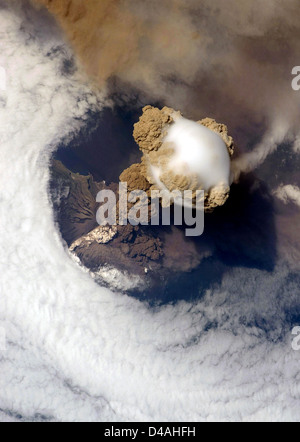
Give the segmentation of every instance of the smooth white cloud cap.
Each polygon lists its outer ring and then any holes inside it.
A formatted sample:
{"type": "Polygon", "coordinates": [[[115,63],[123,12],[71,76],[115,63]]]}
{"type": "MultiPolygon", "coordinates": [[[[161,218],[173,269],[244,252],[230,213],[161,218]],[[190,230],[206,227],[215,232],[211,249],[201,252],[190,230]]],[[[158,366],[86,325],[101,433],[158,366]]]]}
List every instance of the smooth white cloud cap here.
{"type": "Polygon", "coordinates": [[[203,186],[205,191],[209,191],[212,188],[221,184],[225,184],[229,186],[230,176],[230,157],[225,143],[219,135],[206,127],[200,124],[182,117],[177,120],[170,128],[165,140],[167,142],[174,143],[176,151],[170,162],[169,166],[175,173],[187,175],[196,173],[199,177],[199,181],[203,186]]]}

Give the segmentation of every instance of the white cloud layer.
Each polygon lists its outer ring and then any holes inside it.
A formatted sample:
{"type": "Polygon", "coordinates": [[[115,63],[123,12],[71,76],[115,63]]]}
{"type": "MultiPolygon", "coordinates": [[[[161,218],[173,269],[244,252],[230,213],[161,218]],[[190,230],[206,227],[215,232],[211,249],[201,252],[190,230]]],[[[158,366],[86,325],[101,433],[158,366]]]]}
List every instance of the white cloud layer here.
{"type": "Polygon", "coordinates": [[[183,302],[154,310],[135,300],[100,287],[70,259],[57,233],[48,196],[49,158],[60,138],[76,131],[90,108],[96,105],[96,98],[76,75],[69,77],[61,75],[61,64],[68,51],[54,26],[49,33],[40,16],[40,28],[33,30],[34,12],[24,13],[22,2],[0,1],[0,23],[3,42],[1,49],[0,63],[7,70],[8,86],[0,102],[0,118],[3,137],[1,144],[0,182],[0,326],[6,329],[7,351],[0,354],[0,420],[63,420],[67,421],[98,420],[299,420],[299,354],[291,350],[291,339],[284,312],[297,306],[297,284],[289,281],[289,269],[281,262],[272,274],[255,270],[233,269],[225,275],[221,287],[193,305],[183,302]]]}

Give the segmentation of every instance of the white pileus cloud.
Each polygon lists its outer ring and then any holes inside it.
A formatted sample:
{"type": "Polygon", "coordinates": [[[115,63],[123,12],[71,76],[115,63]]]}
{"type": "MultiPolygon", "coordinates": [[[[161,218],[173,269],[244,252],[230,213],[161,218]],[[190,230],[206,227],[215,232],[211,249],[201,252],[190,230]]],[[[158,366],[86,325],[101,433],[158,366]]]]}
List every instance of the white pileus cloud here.
{"type": "Polygon", "coordinates": [[[188,119],[179,117],[170,128],[166,137],[165,141],[172,143],[175,149],[175,155],[171,157],[170,168],[176,173],[184,175],[187,168],[188,174],[197,174],[199,184],[203,184],[203,190],[208,191],[212,188],[221,184],[229,186],[230,172],[230,159],[227,147],[220,136],[206,127],[188,119]]]}

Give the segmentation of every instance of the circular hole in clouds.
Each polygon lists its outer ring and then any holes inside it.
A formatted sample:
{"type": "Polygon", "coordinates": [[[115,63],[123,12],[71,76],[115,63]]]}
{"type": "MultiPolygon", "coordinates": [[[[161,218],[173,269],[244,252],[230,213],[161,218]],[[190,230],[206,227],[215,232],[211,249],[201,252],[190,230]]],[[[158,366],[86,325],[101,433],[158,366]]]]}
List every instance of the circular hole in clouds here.
{"type": "MultiPolygon", "coordinates": [[[[285,263],[272,263],[275,267],[273,271],[262,263],[258,266],[255,253],[247,258],[257,263],[242,266],[226,264],[226,271],[215,286],[211,285],[201,300],[149,309],[147,305],[127,296],[117,294],[98,286],[71,261],[59,237],[48,198],[49,162],[52,150],[56,149],[61,139],[71,140],[86,123],[87,114],[95,107],[95,96],[79,77],[61,75],[61,60],[65,59],[65,46],[58,33],[51,33],[51,39],[39,37],[46,34],[44,15],[35,15],[26,2],[0,2],[2,29],[5,40],[0,62],[5,63],[9,79],[6,106],[0,109],[0,117],[5,126],[5,141],[1,144],[0,203],[0,236],[2,255],[0,262],[0,326],[6,330],[7,349],[0,359],[0,420],[10,418],[20,420],[173,421],[270,419],[298,420],[299,402],[296,395],[299,372],[299,355],[291,350],[289,334],[290,323],[298,318],[288,316],[299,311],[298,290],[300,277],[285,263]],[[59,47],[55,57],[51,58],[48,53],[59,47]]],[[[264,202],[266,219],[271,220],[271,205],[263,185],[248,186],[254,182],[251,178],[236,189],[232,203],[237,211],[253,208],[248,214],[253,226],[264,223],[264,218],[256,218],[264,202]],[[245,199],[242,188],[248,189],[245,199]]],[[[226,234],[232,232],[232,220],[228,211],[221,218],[226,234]]],[[[228,260],[228,243],[224,235],[220,235],[222,260],[228,260]]],[[[210,224],[216,233],[220,217],[215,217],[210,224]]],[[[235,243],[236,257],[240,252],[240,243],[235,243]]]]}

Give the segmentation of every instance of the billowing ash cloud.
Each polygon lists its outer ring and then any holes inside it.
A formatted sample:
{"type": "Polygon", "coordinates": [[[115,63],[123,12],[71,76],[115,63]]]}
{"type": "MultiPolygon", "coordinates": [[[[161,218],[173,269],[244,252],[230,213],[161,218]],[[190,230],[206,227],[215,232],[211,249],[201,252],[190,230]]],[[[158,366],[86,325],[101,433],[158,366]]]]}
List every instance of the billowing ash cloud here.
{"type": "Polygon", "coordinates": [[[229,196],[232,175],[230,159],[234,152],[234,140],[229,136],[227,127],[209,118],[196,122],[184,118],[179,111],[166,107],[161,110],[151,106],[145,106],[138,122],[134,126],[133,136],[143,154],[140,164],[135,164],[124,171],[120,177],[120,181],[126,181],[129,186],[129,190],[144,182],[144,186],[138,189],[148,191],[158,191],[162,196],[162,206],[167,207],[175,201],[179,206],[184,205],[188,207],[195,206],[200,202],[204,203],[205,210],[212,212],[216,207],[224,205],[229,196]]]}
{"type": "Polygon", "coordinates": [[[257,148],[250,156],[237,161],[235,178],[242,172],[255,168],[287,137],[293,138],[298,131],[298,123],[300,115],[299,96],[291,87],[291,68],[296,65],[300,48],[300,27],[298,19],[300,8],[299,0],[292,0],[283,3],[277,0],[234,1],[228,0],[225,8],[223,0],[191,0],[187,2],[172,0],[165,2],[153,0],[150,5],[142,0],[111,1],[107,0],[34,0],[40,4],[45,5],[54,13],[65,30],[74,48],[88,73],[101,85],[113,76],[122,82],[117,94],[131,94],[124,85],[140,89],[146,95],[145,104],[160,99],[165,105],[181,110],[183,114],[193,119],[209,116],[228,125],[240,149],[245,151],[257,143],[257,148]]]}
{"type": "MultiPolygon", "coordinates": [[[[0,59],[8,74],[7,92],[1,93],[0,118],[2,128],[0,175],[0,325],[6,334],[6,351],[0,351],[0,420],[103,420],[118,421],[147,420],[299,420],[299,354],[291,349],[290,325],[293,321],[289,312],[298,315],[299,261],[295,262],[292,276],[288,264],[279,257],[274,272],[234,268],[225,274],[220,284],[196,302],[152,308],[133,299],[113,293],[98,286],[72,262],[58,237],[48,196],[48,162],[52,151],[63,136],[72,136],[85,121],[88,110],[101,104],[79,75],[62,69],[71,54],[54,24],[43,12],[35,13],[26,2],[0,0],[0,20],[2,40],[0,59]]],[[[294,107],[287,108],[288,88],[281,87],[285,71],[282,61],[294,63],[292,51],[297,47],[298,18],[296,2],[228,2],[225,9],[216,14],[200,14],[196,6],[199,2],[190,2],[194,20],[188,14],[178,21],[176,13],[181,10],[181,2],[173,2],[169,17],[161,3],[151,2],[147,34],[152,38],[144,41],[143,61],[151,56],[151,40],[168,58],[156,58],[155,72],[166,73],[162,68],[172,61],[180,33],[177,27],[182,25],[196,45],[187,57],[196,61],[195,49],[204,46],[205,50],[196,54],[203,71],[197,81],[209,89],[212,69],[220,80],[219,97],[224,106],[221,113],[247,131],[265,115],[267,120],[277,111],[293,123],[294,107]],[[211,33],[207,39],[194,31],[199,20],[211,33]],[[221,60],[226,48],[228,69],[223,71],[221,60]],[[266,53],[260,45],[267,37],[271,43],[266,53]],[[241,124],[247,122],[249,107],[254,115],[249,126],[241,124]],[[236,34],[241,35],[240,48],[235,39],[236,34]],[[289,46],[283,46],[284,37],[288,37],[289,46]],[[239,118],[234,117],[237,106],[240,110],[239,118]],[[161,19],[157,19],[157,3],[161,19]],[[211,39],[218,34],[218,43],[211,39]],[[250,71],[262,74],[249,76],[250,71]],[[252,65],[243,62],[252,59],[252,65]],[[238,91],[232,95],[234,85],[238,91]]],[[[128,4],[127,14],[145,22],[144,2],[135,1],[128,4]]],[[[124,53],[123,71],[119,73],[117,67],[121,54],[109,71],[131,80],[133,73],[124,53]]],[[[77,19],[78,32],[73,34],[80,47],[86,28],[79,28],[85,10],[72,12],[77,19]]],[[[88,64],[94,56],[95,74],[101,71],[100,54],[92,48],[87,57],[88,64]]],[[[146,63],[143,77],[137,69],[137,79],[143,79],[150,89],[154,84],[146,63]]],[[[125,41],[129,32],[136,33],[137,24],[128,28],[129,18],[119,30],[125,41]]],[[[212,100],[202,94],[201,108],[213,112],[212,100]]],[[[174,101],[181,100],[189,86],[179,85],[174,101]]],[[[158,95],[172,96],[166,93],[173,83],[164,82],[158,95]]],[[[209,13],[221,2],[202,1],[209,13]]],[[[199,110],[199,96],[189,103],[191,109],[199,110]]],[[[123,12],[116,1],[113,9],[116,17],[123,12]]],[[[186,69],[186,78],[195,73],[182,63],[182,73],[186,69]]],[[[120,39],[116,36],[114,42],[116,52],[120,39]]],[[[109,56],[110,45],[101,54],[109,56]]],[[[178,55],[185,57],[184,44],[178,55]]],[[[86,37],[93,42],[93,32],[86,37]]],[[[114,30],[119,22],[111,21],[114,30]]],[[[110,4],[102,0],[93,4],[110,4]]],[[[109,33],[109,24],[102,31],[109,33]]],[[[141,40],[137,52],[143,47],[141,40]]]]}

